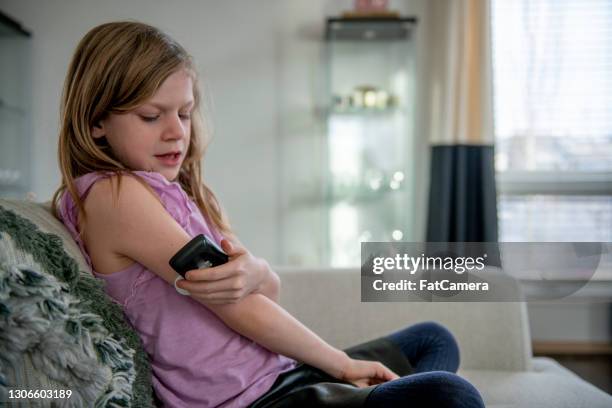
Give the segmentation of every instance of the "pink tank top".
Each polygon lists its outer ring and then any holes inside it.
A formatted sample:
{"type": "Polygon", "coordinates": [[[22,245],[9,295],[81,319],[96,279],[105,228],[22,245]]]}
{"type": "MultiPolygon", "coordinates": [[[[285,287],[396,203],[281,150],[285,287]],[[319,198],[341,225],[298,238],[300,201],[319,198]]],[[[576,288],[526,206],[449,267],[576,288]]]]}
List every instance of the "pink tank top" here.
{"type": "MultiPolygon", "coordinates": [[[[94,270],[89,256],[78,234],[77,208],[69,193],[65,192],[61,198],[58,211],[61,219],[79,246],[94,275],[106,282],[105,291],[117,303],[121,306],[129,322],[138,333],[151,362],[153,386],[157,395],[166,406],[179,408],[184,407],[245,407],[269,390],[279,374],[296,367],[296,361],[268,350],[231,329],[206,307],[189,297],[178,294],[174,287],[139,263],[135,263],[120,271],[107,275],[98,273],[94,270]]],[[[222,237],[216,229],[208,225],[195,203],[189,198],[178,182],[170,182],[158,172],[133,171],[148,183],[158,195],[166,210],[192,238],[201,233],[211,238],[219,245],[222,237]]],[[[80,197],[84,199],[92,185],[107,174],[99,172],[85,174],[74,181],[80,197]]]]}

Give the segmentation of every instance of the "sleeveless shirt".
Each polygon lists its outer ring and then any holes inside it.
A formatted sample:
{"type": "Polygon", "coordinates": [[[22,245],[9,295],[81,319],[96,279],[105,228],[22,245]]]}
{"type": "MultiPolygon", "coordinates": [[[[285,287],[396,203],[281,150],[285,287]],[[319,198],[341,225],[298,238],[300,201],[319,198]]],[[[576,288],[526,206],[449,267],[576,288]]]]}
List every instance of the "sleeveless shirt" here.
{"type": "MultiPolygon", "coordinates": [[[[67,189],[60,198],[58,211],[60,218],[79,246],[95,277],[105,281],[105,290],[110,299],[121,306],[129,323],[137,331],[151,363],[153,384],[156,394],[165,406],[180,408],[185,407],[245,407],[269,390],[280,373],[290,370],[297,365],[296,361],[270,351],[233,330],[206,307],[190,297],[179,294],[171,284],[136,262],[122,270],[109,274],[100,274],[95,271],[78,230],[78,209],[67,189]]],[[[160,172],[134,171],[156,192],[166,210],[192,238],[201,233],[209,236],[219,247],[222,236],[212,224],[207,223],[198,207],[188,196],[178,182],[169,182],[160,172]]],[[[93,184],[103,177],[109,177],[110,173],[96,172],[86,174],[76,179],[75,184],[80,198],[84,200],[93,184]]]]}

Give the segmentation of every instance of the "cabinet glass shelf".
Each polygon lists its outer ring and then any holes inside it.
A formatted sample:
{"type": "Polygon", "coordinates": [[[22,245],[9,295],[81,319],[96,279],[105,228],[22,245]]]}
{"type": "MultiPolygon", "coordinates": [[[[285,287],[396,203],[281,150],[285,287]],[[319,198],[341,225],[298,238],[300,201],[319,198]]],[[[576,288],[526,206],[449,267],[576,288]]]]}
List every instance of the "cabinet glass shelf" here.
{"type": "Polygon", "coordinates": [[[412,18],[394,19],[328,19],[326,27],[324,99],[317,110],[323,137],[293,139],[288,134],[283,153],[287,155],[281,205],[283,238],[282,263],[341,267],[360,265],[360,242],[367,241],[409,240],[413,229],[414,217],[414,140],[415,34],[416,20],[412,18]]]}
{"type": "Polygon", "coordinates": [[[354,203],[360,203],[384,200],[386,194],[396,194],[400,195],[405,193],[405,188],[400,186],[396,187],[383,186],[375,189],[371,188],[360,188],[348,187],[344,189],[339,188],[335,191],[333,196],[328,196],[322,201],[318,194],[309,194],[297,195],[290,198],[288,208],[297,208],[303,206],[307,207],[318,206],[328,206],[339,202],[354,203]]]}

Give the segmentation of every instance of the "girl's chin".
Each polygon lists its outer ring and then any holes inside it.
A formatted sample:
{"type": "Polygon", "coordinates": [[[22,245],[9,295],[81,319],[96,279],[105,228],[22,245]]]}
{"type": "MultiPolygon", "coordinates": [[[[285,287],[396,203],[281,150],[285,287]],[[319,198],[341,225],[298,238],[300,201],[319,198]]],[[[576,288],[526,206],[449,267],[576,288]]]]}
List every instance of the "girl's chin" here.
{"type": "Polygon", "coordinates": [[[157,166],[150,166],[148,170],[144,170],[146,171],[159,173],[160,174],[169,181],[172,182],[172,181],[176,181],[180,172],[180,168],[177,167],[176,169],[172,168],[173,169],[167,168],[160,168],[157,166]]]}
{"type": "Polygon", "coordinates": [[[178,171],[174,171],[163,170],[159,171],[167,180],[171,182],[176,181],[176,180],[178,177],[179,172],[178,171]]]}

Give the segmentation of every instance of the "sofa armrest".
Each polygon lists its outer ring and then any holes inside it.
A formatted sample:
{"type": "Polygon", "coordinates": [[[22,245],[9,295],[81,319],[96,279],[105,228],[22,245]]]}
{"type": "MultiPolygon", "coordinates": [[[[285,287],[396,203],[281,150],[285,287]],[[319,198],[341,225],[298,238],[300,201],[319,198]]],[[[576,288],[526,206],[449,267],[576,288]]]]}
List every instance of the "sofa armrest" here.
{"type": "Polygon", "coordinates": [[[336,347],[343,348],[384,335],[414,323],[433,320],[447,326],[457,339],[461,352],[461,368],[466,369],[481,369],[527,371],[532,358],[526,307],[524,302],[446,302],[442,303],[412,302],[361,303],[360,269],[321,269],[281,267],[275,269],[281,279],[281,303],[284,308],[328,342],[336,347]]]}

